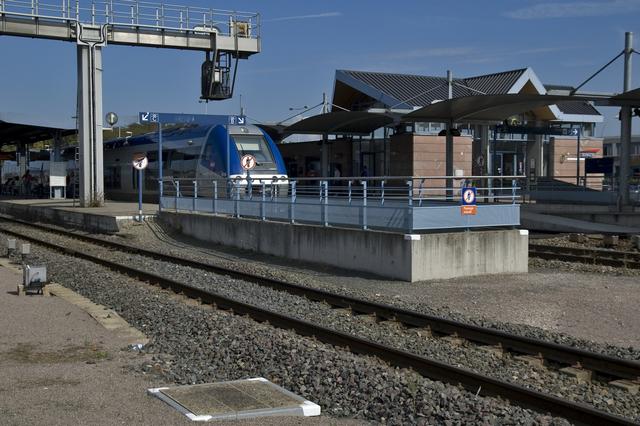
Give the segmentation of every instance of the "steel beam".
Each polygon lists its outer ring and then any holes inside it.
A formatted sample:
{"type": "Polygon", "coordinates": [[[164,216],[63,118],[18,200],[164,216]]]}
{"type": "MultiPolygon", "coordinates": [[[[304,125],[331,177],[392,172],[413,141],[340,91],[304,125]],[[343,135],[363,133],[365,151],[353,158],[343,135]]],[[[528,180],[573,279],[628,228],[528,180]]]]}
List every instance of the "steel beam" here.
{"type": "MultiPolygon", "coordinates": [[[[246,58],[253,54],[260,52],[260,39],[193,30],[182,30],[151,28],[147,28],[139,26],[107,25],[106,30],[108,44],[179,49],[184,50],[209,51],[216,50],[236,54],[242,58],[246,58]]],[[[34,38],[41,38],[76,42],[78,26],[83,25],[73,20],[57,20],[0,14],[0,35],[19,36],[34,38]]]]}

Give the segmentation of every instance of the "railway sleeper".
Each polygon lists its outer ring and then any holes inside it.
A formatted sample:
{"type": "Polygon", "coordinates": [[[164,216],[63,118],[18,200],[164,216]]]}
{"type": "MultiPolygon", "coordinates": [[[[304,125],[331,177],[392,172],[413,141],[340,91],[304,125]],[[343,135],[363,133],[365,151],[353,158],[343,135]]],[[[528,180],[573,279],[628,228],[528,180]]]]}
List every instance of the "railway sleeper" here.
{"type": "Polygon", "coordinates": [[[585,383],[590,382],[593,376],[593,372],[590,370],[584,369],[579,366],[566,367],[559,369],[560,373],[565,375],[571,377],[575,378],[578,383],[585,383]]]}
{"type": "Polygon", "coordinates": [[[624,390],[634,395],[640,391],[640,381],[636,379],[632,381],[633,380],[619,379],[621,380],[616,380],[609,382],[609,385],[616,388],[624,390]]]}
{"type": "Polygon", "coordinates": [[[540,353],[537,355],[517,355],[513,357],[514,359],[525,363],[531,366],[531,367],[543,369],[545,368],[545,360],[540,353]]]}

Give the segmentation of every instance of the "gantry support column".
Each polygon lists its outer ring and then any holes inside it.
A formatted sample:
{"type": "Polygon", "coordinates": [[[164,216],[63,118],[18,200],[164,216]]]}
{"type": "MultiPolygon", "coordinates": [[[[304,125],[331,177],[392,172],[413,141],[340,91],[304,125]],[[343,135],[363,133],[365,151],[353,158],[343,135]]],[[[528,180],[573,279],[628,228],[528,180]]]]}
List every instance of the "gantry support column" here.
{"type": "Polygon", "coordinates": [[[102,116],[102,47],[91,42],[77,45],[78,100],[78,138],[80,163],[79,167],[80,179],[80,205],[84,207],[102,205],[104,201],[104,196],[102,116]]]}

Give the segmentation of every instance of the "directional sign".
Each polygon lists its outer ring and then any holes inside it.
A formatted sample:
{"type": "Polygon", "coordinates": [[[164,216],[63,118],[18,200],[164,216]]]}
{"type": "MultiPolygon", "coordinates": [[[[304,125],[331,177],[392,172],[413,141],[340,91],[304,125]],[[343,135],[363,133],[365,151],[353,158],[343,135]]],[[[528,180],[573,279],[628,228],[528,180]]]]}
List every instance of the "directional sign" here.
{"type": "Polygon", "coordinates": [[[142,123],[147,123],[151,122],[156,123],[159,121],[159,114],[154,112],[140,112],[139,115],[141,124],[142,123]]]}
{"type": "Polygon", "coordinates": [[[245,125],[246,123],[246,117],[244,116],[229,115],[228,118],[228,124],[233,125],[245,125]]]}
{"type": "Polygon", "coordinates": [[[148,164],[148,159],[146,155],[146,153],[134,153],[133,156],[132,163],[133,167],[137,169],[138,170],[142,170],[146,168],[148,164]]]}
{"type": "Polygon", "coordinates": [[[462,189],[462,200],[461,213],[463,215],[477,215],[477,207],[476,203],[477,199],[477,191],[475,187],[468,187],[462,189]]]}
{"type": "Polygon", "coordinates": [[[242,156],[241,161],[241,165],[244,170],[249,170],[253,169],[256,165],[257,163],[256,159],[253,155],[247,154],[242,156]]]}

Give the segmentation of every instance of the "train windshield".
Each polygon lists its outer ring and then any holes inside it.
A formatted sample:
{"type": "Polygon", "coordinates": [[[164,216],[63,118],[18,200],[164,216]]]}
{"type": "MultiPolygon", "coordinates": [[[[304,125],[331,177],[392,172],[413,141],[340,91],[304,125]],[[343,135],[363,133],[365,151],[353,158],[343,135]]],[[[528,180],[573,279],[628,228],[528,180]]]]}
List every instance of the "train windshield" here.
{"type": "Polygon", "coordinates": [[[238,150],[241,157],[244,155],[249,154],[253,155],[257,161],[257,166],[252,170],[277,170],[277,168],[271,151],[265,139],[262,135],[233,135],[238,150]]]}

